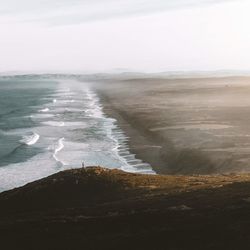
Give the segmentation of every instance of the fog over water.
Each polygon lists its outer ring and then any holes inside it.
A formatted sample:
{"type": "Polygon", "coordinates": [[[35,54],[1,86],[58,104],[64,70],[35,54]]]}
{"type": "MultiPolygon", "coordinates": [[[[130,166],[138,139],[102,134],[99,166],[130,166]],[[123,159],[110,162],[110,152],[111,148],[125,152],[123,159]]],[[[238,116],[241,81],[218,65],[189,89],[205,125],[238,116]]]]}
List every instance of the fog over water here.
{"type": "Polygon", "coordinates": [[[0,50],[0,72],[12,71],[43,72],[92,72],[109,71],[117,69],[123,70],[154,71],[199,70],[217,70],[224,69],[249,70],[250,60],[250,37],[247,31],[250,18],[248,12],[250,5],[250,0],[235,1],[193,0],[165,1],[161,0],[154,1],[146,0],[121,0],[117,1],[109,0],[82,1],[78,0],[59,1],[55,0],[25,0],[21,1],[15,0],[3,0],[0,4],[0,27],[1,31],[0,50]]]}

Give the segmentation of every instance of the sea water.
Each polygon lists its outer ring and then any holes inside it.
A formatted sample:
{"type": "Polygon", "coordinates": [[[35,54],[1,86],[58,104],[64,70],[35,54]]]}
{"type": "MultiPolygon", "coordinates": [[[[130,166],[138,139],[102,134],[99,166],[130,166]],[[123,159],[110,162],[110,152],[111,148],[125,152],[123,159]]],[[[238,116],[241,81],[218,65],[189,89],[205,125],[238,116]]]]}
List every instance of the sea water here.
{"type": "Polygon", "coordinates": [[[108,117],[104,114],[102,106],[98,97],[92,89],[90,84],[71,80],[26,80],[12,79],[10,80],[0,80],[0,191],[6,190],[23,185],[27,183],[66,169],[82,167],[82,162],[86,166],[101,166],[111,168],[118,168],[128,172],[149,173],[154,173],[149,164],[143,162],[130,153],[127,142],[129,140],[118,126],[116,120],[108,117]]]}

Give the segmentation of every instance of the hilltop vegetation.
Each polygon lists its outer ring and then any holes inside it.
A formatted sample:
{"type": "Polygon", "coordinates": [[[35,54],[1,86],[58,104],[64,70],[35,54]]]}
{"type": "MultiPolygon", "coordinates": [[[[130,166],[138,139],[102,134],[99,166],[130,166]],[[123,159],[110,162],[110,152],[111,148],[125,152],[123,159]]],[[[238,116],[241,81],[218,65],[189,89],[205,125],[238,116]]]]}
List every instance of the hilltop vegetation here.
{"type": "Polygon", "coordinates": [[[84,169],[68,170],[19,188],[0,194],[0,230],[1,246],[5,246],[4,249],[237,249],[244,249],[250,246],[250,237],[248,233],[250,226],[249,212],[250,206],[250,175],[186,176],[165,176],[132,174],[117,170],[111,170],[96,167],[84,169]]]}

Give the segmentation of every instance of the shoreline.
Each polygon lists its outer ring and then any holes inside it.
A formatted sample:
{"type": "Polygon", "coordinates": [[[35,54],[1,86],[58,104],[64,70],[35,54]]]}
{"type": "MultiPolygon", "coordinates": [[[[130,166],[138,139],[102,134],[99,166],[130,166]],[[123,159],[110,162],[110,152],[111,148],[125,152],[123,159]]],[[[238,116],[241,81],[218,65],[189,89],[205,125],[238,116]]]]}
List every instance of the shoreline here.
{"type": "Polygon", "coordinates": [[[111,118],[115,119],[119,128],[121,129],[128,138],[128,143],[129,151],[134,154],[137,159],[142,160],[143,163],[147,163],[151,165],[152,170],[156,172],[156,174],[160,174],[160,168],[155,166],[160,166],[160,167],[165,165],[164,161],[160,161],[160,150],[162,147],[159,140],[149,135],[146,131],[144,132],[141,124],[138,124],[137,121],[131,122],[132,119],[125,114],[118,110],[113,107],[106,96],[105,96],[99,91],[95,89],[99,97],[101,103],[103,107],[104,114],[111,118]],[[144,134],[147,133],[147,135],[144,134]]]}
{"type": "Polygon", "coordinates": [[[249,150],[250,140],[249,134],[250,130],[248,126],[250,119],[248,115],[250,106],[249,96],[250,92],[249,81],[250,77],[228,77],[226,78],[186,79],[112,79],[92,82],[90,86],[95,90],[99,97],[105,113],[110,117],[116,119],[119,126],[129,138],[129,146],[131,151],[138,158],[150,164],[153,170],[159,174],[187,175],[194,174],[200,174],[204,175],[211,174],[245,173],[250,172],[249,150]]]}

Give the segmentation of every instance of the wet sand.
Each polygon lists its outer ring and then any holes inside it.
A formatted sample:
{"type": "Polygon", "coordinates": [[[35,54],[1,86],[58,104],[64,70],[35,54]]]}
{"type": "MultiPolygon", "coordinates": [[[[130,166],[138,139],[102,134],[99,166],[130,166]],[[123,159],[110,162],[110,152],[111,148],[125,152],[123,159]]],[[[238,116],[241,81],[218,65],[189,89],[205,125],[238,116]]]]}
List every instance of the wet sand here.
{"type": "Polygon", "coordinates": [[[108,115],[117,119],[120,126],[130,139],[129,144],[131,150],[139,158],[149,163],[157,173],[166,174],[206,174],[240,172],[250,172],[250,77],[225,77],[225,78],[161,79],[128,79],[102,80],[92,84],[101,98],[105,111],[108,115]]]}

